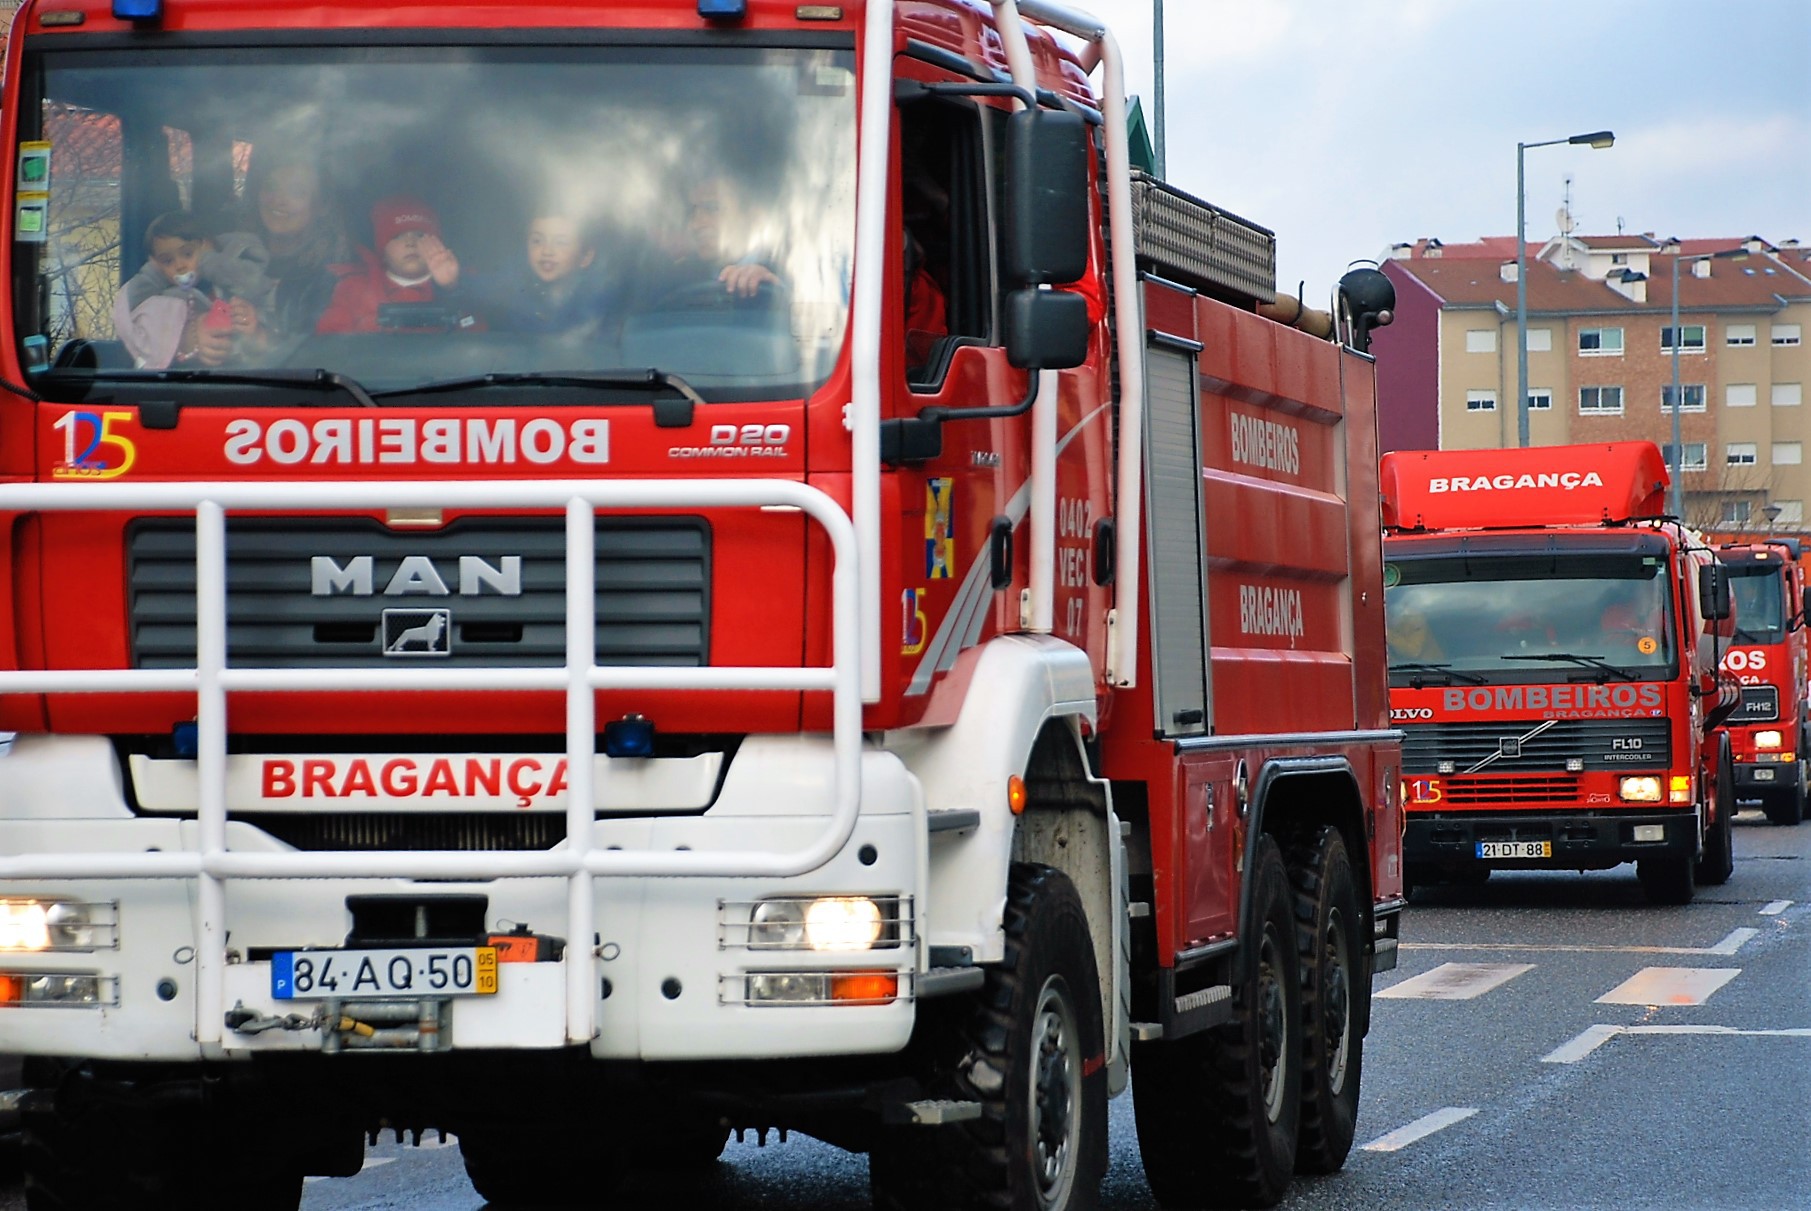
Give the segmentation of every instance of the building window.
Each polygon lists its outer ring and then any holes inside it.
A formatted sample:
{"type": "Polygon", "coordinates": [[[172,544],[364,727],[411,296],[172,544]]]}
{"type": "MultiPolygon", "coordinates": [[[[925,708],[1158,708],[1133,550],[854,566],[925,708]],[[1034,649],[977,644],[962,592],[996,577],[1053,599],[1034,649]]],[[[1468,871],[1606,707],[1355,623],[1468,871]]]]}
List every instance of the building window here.
{"type": "Polygon", "coordinates": [[[1726,344],[1731,347],[1743,347],[1754,346],[1756,342],[1756,326],[1752,324],[1729,324],[1725,326],[1726,344]]]}
{"type": "Polygon", "coordinates": [[[1628,259],[1627,254],[1617,253],[1611,255],[1610,261],[1613,266],[1628,265],[1628,259]]]}
{"type": "MultiPolygon", "coordinates": [[[[1703,471],[1708,468],[1706,442],[1687,442],[1682,445],[1682,455],[1679,465],[1680,471],[1703,471]]],[[[1673,465],[1673,447],[1671,443],[1667,443],[1662,446],[1663,458],[1669,468],[1673,465]]]]}
{"type": "Polygon", "coordinates": [[[1622,388],[1618,386],[1590,386],[1579,388],[1579,409],[1581,413],[1596,414],[1621,414],[1623,410],[1622,388]]]}
{"type": "Polygon", "coordinates": [[[1777,524],[1802,526],[1804,518],[1802,500],[1778,500],[1773,503],[1779,508],[1779,514],[1775,520],[1777,524]]]}
{"type": "Polygon", "coordinates": [[[1733,466],[1747,466],[1756,464],[1758,456],[1756,443],[1748,442],[1731,442],[1726,444],[1726,465],[1733,466]]]}
{"type": "Polygon", "coordinates": [[[1530,352],[1550,352],[1552,347],[1552,333],[1550,328],[1533,328],[1527,332],[1528,348],[1530,352]]]}
{"type": "Polygon", "coordinates": [[[1466,406],[1468,412],[1494,412],[1496,408],[1496,393],[1492,391],[1483,391],[1473,390],[1467,392],[1466,406]]]}
{"type": "Polygon", "coordinates": [[[1755,384],[1737,384],[1727,384],[1725,404],[1729,407],[1748,407],[1755,406],[1757,402],[1757,392],[1755,384]]]}
{"type": "Polygon", "coordinates": [[[1530,411],[1541,410],[1550,410],[1552,406],[1552,392],[1548,389],[1542,389],[1530,388],[1528,394],[1528,407],[1530,411]]]}
{"type": "MultiPolygon", "coordinates": [[[[1682,343],[1678,346],[1681,352],[1702,352],[1705,348],[1705,327],[1701,325],[1681,325],[1679,329],[1682,343]]],[[[1660,336],[1661,352],[1670,352],[1674,347],[1674,329],[1670,326],[1662,326],[1660,336]]]]}
{"type": "Polygon", "coordinates": [[[1620,355],[1623,349],[1623,329],[1619,327],[1611,328],[1587,328],[1579,330],[1578,341],[1578,349],[1581,354],[1597,356],[1620,355]]]}
{"type": "MultiPolygon", "coordinates": [[[[1705,386],[1701,384],[1680,384],[1679,391],[1683,400],[1681,412],[1705,412],[1705,386]]],[[[1661,412],[1670,412],[1674,405],[1674,389],[1671,383],[1661,385],[1661,412]]]]}
{"type": "Polygon", "coordinates": [[[1493,329],[1472,329],[1466,331],[1466,352],[1471,353],[1495,353],[1497,349],[1497,332],[1493,329]]]}
{"type": "Polygon", "coordinates": [[[1724,500],[1722,504],[1722,519],[1725,524],[1746,525],[1750,519],[1751,502],[1744,500],[1724,500]]]}
{"type": "Polygon", "coordinates": [[[1770,401],[1773,406],[1799,406],[1802,402],[1801,383],[1776,383],[1772,385],[1770,401]]]}
{"type": "Polygon", "coordinates": [[[1780,466],[1800,465],[1802,461],[1802,443],[1798,441],[1779,441],[1771,444],[1771,461],[1773,465],[1780,466]]]}
{"type": "Polygon", "coordinates": [[[1771,344],[1775,346],[1798,346],[1801,342],[1801,326],[1797,324],[1772,324],[1771,329],[1771,344]]]}

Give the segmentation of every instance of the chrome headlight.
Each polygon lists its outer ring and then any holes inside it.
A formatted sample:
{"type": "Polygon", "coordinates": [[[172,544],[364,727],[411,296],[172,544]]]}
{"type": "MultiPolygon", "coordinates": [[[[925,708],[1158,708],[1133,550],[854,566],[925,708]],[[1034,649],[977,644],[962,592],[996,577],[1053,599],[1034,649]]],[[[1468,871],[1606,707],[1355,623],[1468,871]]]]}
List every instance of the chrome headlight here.
{"type": "Polygon", "coordinates": [[[1782,747],[1783,741],[1783,733],[1777,729],[1758,730],[1754,735],[1756,749],[1776,750],[1782,747]]]}
{"type": "Polygon", "coordinates": [[[1629,802],[1644,802],[1659,803],[1662,798],[1662,781],[1656,776],[1626,776],[1619,780],[1619,795],[1622,800],[1629,802]]]}

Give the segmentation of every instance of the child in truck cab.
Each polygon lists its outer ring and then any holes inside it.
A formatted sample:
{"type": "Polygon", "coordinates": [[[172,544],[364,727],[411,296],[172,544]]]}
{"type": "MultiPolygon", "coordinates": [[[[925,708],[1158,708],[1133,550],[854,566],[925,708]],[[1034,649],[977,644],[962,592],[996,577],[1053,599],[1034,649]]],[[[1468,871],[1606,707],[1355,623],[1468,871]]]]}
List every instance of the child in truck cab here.
{"type": "Polygon", "coordinates": [[[492,330],[585,337],[598,333],[615,309],[614,291],[601,280],[595,268],[598,253],[596,239],[575,215],[549,204],[538,209],[527,225],[525,263],[493,288],[485,289],[487,319],[492,330]]]}
{"type": "Polygon", "coordinates": [[[321,333],[372,333],[384,330],[476,328],[482,324],[466,310],[455,293],[461,272],[458,259],[442,240],[439,217],[423,200],[398,194],[378,201],[371,212],[375,251],[359,249],[363,266],[340,280],[315,329],[321,333]],[[424,315],[433,308],[400,308],[386,313],[387,304],[428,304],[443,303],[443,322],[425,322],[424,315]]]}
{"type": "Polygon", "coordinates": [[[238,233],[215,238],[201,221],[186,212],[169,212],[154,219],[147,229],[146,241],[150,254],[144,267],[123,286],[114,303],[115,331],[138,367],[160,369],[191,361],[216,366],[231,353],[235,330],[235,313],[266,305],[272,285],[264,273],[269,258],[257,238],[238,233]]]}

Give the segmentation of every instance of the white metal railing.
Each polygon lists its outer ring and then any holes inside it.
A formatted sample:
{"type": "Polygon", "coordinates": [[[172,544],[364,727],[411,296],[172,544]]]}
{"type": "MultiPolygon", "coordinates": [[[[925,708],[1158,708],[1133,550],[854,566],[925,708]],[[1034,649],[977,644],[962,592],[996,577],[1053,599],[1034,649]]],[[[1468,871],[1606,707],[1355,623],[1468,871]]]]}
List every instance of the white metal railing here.
{"type": "Polygon", "coordinates": [[[560,876],[568,878],[567,1035],[572,1043],[589,1042],[595,1031],[593,964],[579,960],[594,932],[593,876],[789,877],[820,868],[842,850],[859,818],[862,697],[855,527],[842,507],[818,489],[788,480],[330,482],[0,485],[0,512],[192,512],[196,519],[196,668],[188,670],[0,671],[0,693],[194,692],[197,696],[198,850],[142,853],[0,854],[0,879],[189,878],[198,879],[197,1041],[219,1044],[225,1016],[224,879],[377,878],[479,879],[560,876]],[[567,841],[564,849],[530,852],[232,852],[226,845],[227,694],[235,691],[298,692],[337,690],[564,690],[567,707],[567,841]],[[566,527],[566,662],[563,668],[256,669],[227,666],[226,514],[236,510],[302,512],[450,507],[481,510],[564,508],[566,527]],[[833,810],[820,837],[793,851],[602,851],[595,845],[595,690],[825,690],[832,692],[833,810]],[[798,668],[597,666],[595,650],[595,521],[597,509],[796,507],[824,528],[834,549],[831,664],[798,668]]]}

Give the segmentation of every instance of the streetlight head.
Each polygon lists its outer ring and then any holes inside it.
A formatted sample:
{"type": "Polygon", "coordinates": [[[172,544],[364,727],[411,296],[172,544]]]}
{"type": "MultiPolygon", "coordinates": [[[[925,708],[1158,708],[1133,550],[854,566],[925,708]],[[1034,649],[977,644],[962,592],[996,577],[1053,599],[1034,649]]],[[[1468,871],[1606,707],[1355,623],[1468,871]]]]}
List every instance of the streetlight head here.
{"type": "Polygon", "coordinates": [[[1567,141],[1572,144],[1585,144],[1595,149],[1602,149],[1611,147],[1614,142],[1613,132],[1605,130],[1571,136],[1567,141]]]}

